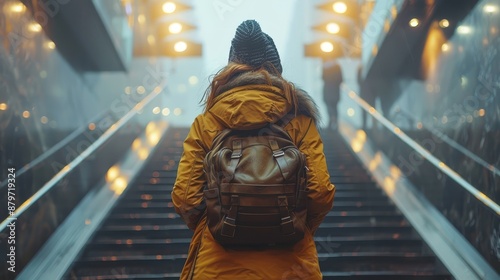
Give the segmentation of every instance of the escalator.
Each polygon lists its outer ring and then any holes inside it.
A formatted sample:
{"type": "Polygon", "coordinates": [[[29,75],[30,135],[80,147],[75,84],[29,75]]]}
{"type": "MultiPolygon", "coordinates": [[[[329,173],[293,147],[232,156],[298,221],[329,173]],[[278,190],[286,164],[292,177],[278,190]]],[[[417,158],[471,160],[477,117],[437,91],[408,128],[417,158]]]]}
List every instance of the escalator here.
{"type": "MultiPolygon", "coordinates": [[[[325,151],[332,183],[336,185],[337,190],[333,209],[327,216],[317,232],[315,237],[321,268],[325,279],[454,279],[403,216],[370,177],[337,132],[324,132],[322,136],[325,144],[325,151]]],[[[182,152],[182,143],[188,131],[187,129],[171,128],[152,157],[136,180],[129,187],[67,273],[66,279],[178,279],[187,254],[192,232],[188,229],[174,210],[170,196],[176,173],[177,164],[182,152]]]]}

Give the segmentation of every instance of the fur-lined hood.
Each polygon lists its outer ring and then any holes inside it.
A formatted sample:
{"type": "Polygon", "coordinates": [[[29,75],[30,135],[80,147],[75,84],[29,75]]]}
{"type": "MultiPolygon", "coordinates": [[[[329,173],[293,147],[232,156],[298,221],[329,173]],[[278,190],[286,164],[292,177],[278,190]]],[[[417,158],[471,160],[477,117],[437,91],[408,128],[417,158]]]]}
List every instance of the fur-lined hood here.
{"type": "MultiPolygon", "coordinates": [[[[282,91],[285,81],[277,77],[271,75],[269,80],[262,74],[251,72],[246,72],[233,79],[228,83],[220,87],[217,93],[216,102],[208,111],[212,114],[227,127],[235,129],[251,129],[260,127],[268,123],[274,123],[280,119],[288,113],[293,113],[295,109],[292,106],[286,99],[282,91]]],[[[307,116],[313,119],[316,124],[319,120],[319,113],[316,105],[309,95],[304,91],[300,89],[294,89],[298,99],[298,114],[307,116]]]]}

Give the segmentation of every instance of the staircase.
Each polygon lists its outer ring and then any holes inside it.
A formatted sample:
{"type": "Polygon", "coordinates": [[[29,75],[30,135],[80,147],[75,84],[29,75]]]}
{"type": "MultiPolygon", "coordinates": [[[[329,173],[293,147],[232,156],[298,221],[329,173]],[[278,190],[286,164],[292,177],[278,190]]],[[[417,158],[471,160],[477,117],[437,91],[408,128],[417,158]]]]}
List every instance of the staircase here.
{"type": "MultiPolygon", "coordinates": [[[[336,185],[337,191],[333,208],[318,230],[315,237],[321,268],[325,279],[454,279],[441,263],[362,167],[338,133],[324,132],[322,136],[325,144],[325,151],[332,182],[336,185]]],[[[172,127],[140,175],[124,194],[68,273],[66,279],[178,279],[187,254],[192,232],[185,225],[175,212],[171,201],[170,194],[176,175],[177,164],[182,152],[182,142],[189,130],[172,127]]]]}

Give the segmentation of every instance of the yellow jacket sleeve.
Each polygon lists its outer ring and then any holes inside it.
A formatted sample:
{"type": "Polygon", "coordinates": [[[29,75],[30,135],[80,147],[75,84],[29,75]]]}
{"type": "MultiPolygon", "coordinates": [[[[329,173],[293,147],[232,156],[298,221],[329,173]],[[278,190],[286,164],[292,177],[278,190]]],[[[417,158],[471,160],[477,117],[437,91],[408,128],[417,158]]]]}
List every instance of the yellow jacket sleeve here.
{"type": "Polygon", "coordinates": [[[306,154],[308,171],[308,210],[307,219],[308,225],[312,232],[314,233],[332,207],[335,191],[335,186],[330,181],[330,176],[327,168],[326,159],[323,150],[323,143],[319,133],[315,124],[311,121],[309,124],[309,128],[305,130],[306,132],[299,144],[299,149],[306,154]]]}
{"type": "Polygon", "coordinates": [[[172,192],[172,200],[176,211],[182,218],[190,229],[194,230],[205,210],[205,205],[203,197],[203,189],[206,181],[203,169],[203,162],[206,152],[203,139],[201,137],[202,126],[199,116],[195,120],[183,144],[183,153],[180,160],[177,173],[177,177],[172,192]]]}

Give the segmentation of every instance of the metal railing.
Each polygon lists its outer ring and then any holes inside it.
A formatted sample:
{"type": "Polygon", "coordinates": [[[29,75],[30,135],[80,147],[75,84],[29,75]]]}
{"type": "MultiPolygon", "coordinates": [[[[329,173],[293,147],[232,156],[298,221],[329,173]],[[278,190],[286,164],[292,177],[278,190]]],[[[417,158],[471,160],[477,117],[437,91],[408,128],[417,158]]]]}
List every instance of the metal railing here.
{"type": "Polygon", "coordinates": [[[343,84],[342,87],[347,92],[347,96],[378,121],[401,140],[427,160],[442,172],[447,175],[465,190],[471,194],[482,203],[498,215],[500,216],[500,206],[483,193],[462,178],[459,174],[433,155],[419,144],[409,137],[398,127],[388,120],[364,100],[357,95],[354,91],[350,89],[347,85],[343,84]]]}
{"type": "Polygon", "coordinates": [[[47,182],[34,194],[21,205],[11,216],[6,218],[0,225],[0,232],[4,231],[11,221],[15,220],[52,189],[61,180],[72,171],[76,169],[79,164],[81,163],[96,151],[121,128],[127,124],[132,118],[141,112],[141,110],[159,95],[161,91],[155,90],[138,103],[126,114],[119,120],[109,128],[94,142],[78,156],[64,167],[47,182]]]}

